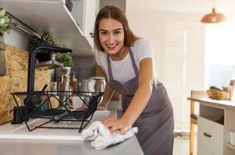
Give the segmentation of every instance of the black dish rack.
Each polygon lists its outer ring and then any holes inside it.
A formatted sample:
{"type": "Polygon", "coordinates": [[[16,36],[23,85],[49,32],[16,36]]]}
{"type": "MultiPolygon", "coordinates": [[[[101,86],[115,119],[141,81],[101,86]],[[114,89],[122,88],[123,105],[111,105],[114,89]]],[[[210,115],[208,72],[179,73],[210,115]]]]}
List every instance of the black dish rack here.
{"type": "Polygon", "coordinates": [[[97,106],[104,92],[82,92],[60,91],[35,91],[31,93],[29,92],[18,92],[12,93],[16,106],[14,109],[14,113],[13,124],[16,124],[24,122],[30,132],[38,128],[49,128],[54,129],[52,128],[61,129],[77,129],[80,133],[87,125],[91,120],[94,114],[97,109],[97,106]],[[86,109],[76,110],[71,110],[67,104],[72,96],[77,96],[83,101],[83,105],[85,105],[88,107],[86,109]],[[79,121],[80,125],[76,127],[62,126],[58,124],[63,121],[79,121]],[[29,119],[35,119],[37,118],[46,119],[46,121],[33,127],[28,124],[29,119]],[[51,100],[53,97],[58,103],[58,107],[53,108],[51,100]],[[47,126],[48,123],[53,123],[53,126],[47,126]],[[62,101],[60,96],[64,96],[62,101]]]}

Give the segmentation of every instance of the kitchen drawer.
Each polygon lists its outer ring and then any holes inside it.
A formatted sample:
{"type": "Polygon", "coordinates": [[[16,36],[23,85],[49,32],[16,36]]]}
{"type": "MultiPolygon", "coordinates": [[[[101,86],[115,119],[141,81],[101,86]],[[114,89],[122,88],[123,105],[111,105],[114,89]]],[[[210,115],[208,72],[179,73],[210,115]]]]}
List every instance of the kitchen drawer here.
{"type": "Polygon", "coordinates": [[[207,148],[210,152],[213,152],[213,154],[218,155],[223,155],[224,137],[224,126],[222,125],[207,119],[203,118],[204,117],[199,117],[198,120],[198,145],[202,145],[207,148]]]}
{"type": "Polygon", "coordinates": [[[200,144],[198,144],[198,151],[197,155],[214,155],[214,153],[207,149],[207,148],[200,144]]]}

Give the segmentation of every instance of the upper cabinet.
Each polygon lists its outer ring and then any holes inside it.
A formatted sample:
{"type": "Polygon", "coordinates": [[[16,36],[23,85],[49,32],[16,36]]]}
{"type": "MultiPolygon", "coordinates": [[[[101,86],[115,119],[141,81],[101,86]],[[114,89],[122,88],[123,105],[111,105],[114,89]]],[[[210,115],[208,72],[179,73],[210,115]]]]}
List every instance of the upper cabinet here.
{"type": "Polygon", "coordinates": [[[98,7],[99,1],[95,0],[72,0],[73,4],[72,13],[68,10],[65,4],[65,0],[0,0],[0,7],[3,8],[13,15],[38,32],[38,33],[42,33],[44,31],[48,31],[55,37],[57,42],[59,46],[67,48],[71,48],[73,51],[72,55],[79,56],[89,56],[93,55],[92,48],[93,50],[93,42],[89,32],[93,32],[93,28],[94,22],[98,7]]]}
{"type": "Polygon", "coordinates": [[[74,0],[73,3],[74,3],[73,8],[72,14],[76,21],[78,21],[79,26],[84,34],[84,35],[87,39],[90,45],[93,46],[93,33],[95,21],[96,16],[99,10],[99,0],[74,0]]]}

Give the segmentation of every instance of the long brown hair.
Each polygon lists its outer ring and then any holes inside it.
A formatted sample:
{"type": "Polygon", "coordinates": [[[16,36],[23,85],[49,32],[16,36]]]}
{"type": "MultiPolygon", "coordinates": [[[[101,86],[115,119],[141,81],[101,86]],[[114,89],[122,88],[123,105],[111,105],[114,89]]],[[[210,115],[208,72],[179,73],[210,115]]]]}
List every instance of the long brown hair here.
{"type": "Polygon", "coordinates": [[[100,51],[104,51],[104,50],[100,44],[99,37],[99,24],[102,19],[106,19],[111,18],[115,20],[116,20],[122,24],[124,31],[124,45],[127,47],[131,47],[135,41],[139,39],[139,37],[138,37],[133,33],[129,27],[129,25],[126,17],[123,11],[118,8],[118,7],[112,5],[108,5],[106,6],[100,10],[96,18],[94,30],[94,41],[96,48],[100,51]]]}

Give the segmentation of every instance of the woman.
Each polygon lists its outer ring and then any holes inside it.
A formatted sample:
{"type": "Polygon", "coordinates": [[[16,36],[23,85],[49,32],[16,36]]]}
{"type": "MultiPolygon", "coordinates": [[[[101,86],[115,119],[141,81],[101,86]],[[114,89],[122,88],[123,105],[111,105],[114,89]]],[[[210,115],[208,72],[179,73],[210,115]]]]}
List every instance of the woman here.
{"type": "Polygon", "coordinates": [[[153,53],[149,42],[134,35],[130,29],[124,13],[118,8],[114,6],[106,6],[99,11],[96,19],[94,33],[94,40],[96,49],[95,54],[97,63],[103,70],[106,75],[106,85],[104,97],[98,108],[102,109],[106,106],[113,91],[114,90],[122,95],[123,116],[119,119],[108,119],[103,122],[105,126],[109,128],[111,132],[118,132],[123,133],[131,127],[133,126],[137,126],[139,130],[137,137],[145,155],[168,155],[172,154],[173,140],[173,131],[174,127],[172,107],[166,91],[163,85],[157,82],[154,70],[153,53]]]}

